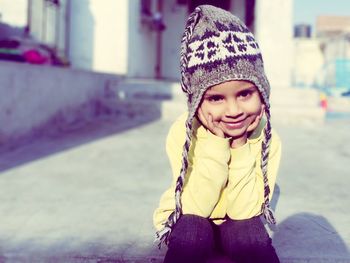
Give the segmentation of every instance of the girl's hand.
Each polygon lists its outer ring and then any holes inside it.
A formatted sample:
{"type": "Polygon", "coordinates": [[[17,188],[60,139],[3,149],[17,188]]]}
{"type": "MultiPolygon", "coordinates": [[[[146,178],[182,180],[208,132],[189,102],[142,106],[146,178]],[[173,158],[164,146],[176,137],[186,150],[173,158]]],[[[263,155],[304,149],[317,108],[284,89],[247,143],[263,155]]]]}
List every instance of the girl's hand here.
{"type": "Polygon", "coordinates": [[[250,125],[248,126],[247,131],[247,132],[251,132],[255,130],[257,128],[264,113],[264,109],[265,109],[264,105],[262,105],[261,111],[260,113],[250,125]]]}
{"type": "Polygon", "coordinates": [[[216,121],[213,121],[213,118],[211,114],[209,112],[208,117],[205,116],[201,108],[198,109],[198,114],[197,114],[200,121],[211,133],[219,137],[224,138],[225,138],[225,135],[222,129],[221,129],[216,121]]]}
{"type": "Polygon", "coordinates": [[[247,141],[248,135],[257,128],[264,113],[265,106],[263,105],[262,105],[260,114],[258,115],[248,127],[247,130],[244,135],[238,138],[232,138],[230,146],[232,147],[230,148],[237,148],[244,145],[247,141]]]}

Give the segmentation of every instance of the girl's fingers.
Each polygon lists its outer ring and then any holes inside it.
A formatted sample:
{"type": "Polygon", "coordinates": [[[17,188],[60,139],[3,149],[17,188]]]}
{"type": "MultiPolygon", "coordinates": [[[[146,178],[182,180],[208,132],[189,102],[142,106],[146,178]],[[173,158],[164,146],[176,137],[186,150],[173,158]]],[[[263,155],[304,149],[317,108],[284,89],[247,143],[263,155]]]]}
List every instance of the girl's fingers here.
{"type": "Polygon", "coordinates": [[[214,127],[215,129],[213,122],[213,118],[211,114],[209,114],[208,119],[208,127],[213,133],[214,127]]]}
{"type": "Polygon", "coordinates": [[[208,125],[207,119],[205,117],[201,108],[199,108],[198,111],[198,116],[200,120],[205,127],[209,126],[208,125]]]}
{"type": "Polygon", "coordinates": [[[255,130],[259,124],[261,118],[260,117],[256,117],[254,121],[250,124],[247,130],[249,132],[255,130]]]}
{"type": "Polygon", "coordinates": [[[224,133],[219,126],[217,126],[213,120],[213,116],[209,113],[207,118],[200,107],[198,110],[198,117],[202,124],[212,133],[220,137],[225,137],[224,134],[224,133]]]}
{"type": "Polygon", "coordinates": [[[211,114],[209,114],[209,123],[211,132],[216,135],[223,138],[225,137],[223,130],[213,121],[213,118],[211,114]]]}
{"type": "Polygon", "coordinates": [[[255,130],[259,124],[262,117],[264,113],[264,107],[262,107],[260,114],[256,117],[254,121],[250,124],[247,130],[249,132],[255,130]]]}

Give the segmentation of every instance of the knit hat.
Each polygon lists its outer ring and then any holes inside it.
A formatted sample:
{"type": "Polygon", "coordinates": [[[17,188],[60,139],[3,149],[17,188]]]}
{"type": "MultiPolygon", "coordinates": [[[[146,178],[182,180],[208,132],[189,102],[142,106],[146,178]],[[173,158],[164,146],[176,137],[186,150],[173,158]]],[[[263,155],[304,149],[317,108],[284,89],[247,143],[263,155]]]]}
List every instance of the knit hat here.
{"type": "Polygon", "coordinates": [[[226,81],[235,80],[244,80],[252,82],[257,88],[261,96],[265,108],[266,124],[264,130],[264,138],[262,144],[261,168],[264,180],[264,202],[261,210],[268,223],[275,224],[274,216],[269,204],[269,195],[270,191],[268,183],[267,172],[267,164],[269,152],[269,147],[271,139],[270,108],[269,100],[270,88],[269,83],[264,73],[262,56],[257,43],[253,35],[245,25],[236,17],[229,12],[213,6],[207,5],[202,5],[197,7],[189,17],[187,21],[181,44],[181,87],[187,96],[188,102],[188,116],[186,122],[186,140],[183,147],[182,162],[182,167],[176,183],[175,192],[175,210],[169,217],[162,230],[156,233],[160,246],[162,242],[168,244],[168,239],[172,229],[182,214],[181,197],[188,165],[188,155],[193,131],[192,126],[196,113],[205,92],[208,88],[226,81]]]}

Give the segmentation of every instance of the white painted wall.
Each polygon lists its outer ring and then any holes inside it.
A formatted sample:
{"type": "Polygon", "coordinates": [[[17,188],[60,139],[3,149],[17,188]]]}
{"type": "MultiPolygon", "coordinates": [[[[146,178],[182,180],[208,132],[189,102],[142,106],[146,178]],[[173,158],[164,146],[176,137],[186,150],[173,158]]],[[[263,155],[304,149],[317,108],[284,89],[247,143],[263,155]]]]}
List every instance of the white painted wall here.
{"type": "Polygon", "coordinates": [[[90,9],[95,23],[94,32],[93,59],[93,70],[97,71],[113,73],[126,74],[127,72],[127,64],[128,44],[127,40],[128,32],[128,5],[134,1],[122,0],[114,1],[116,0],[90,0],[90,9]]]}
{"type": "Polygon", "coordinates": [[[0,3],[0,11],[1,17],[0,22],[6,23],[13,26],[21,27],[25,27],[27,24],[27,4],[28,0],[1,0],[0,3]]]}
{"type": "Polygon", "coordinates": [[[293,9],[293,0],[256,0],[255,25],[255,35],[260,46],[263,55],[265,66],[265,70],[272,87],[277,86],[278,88],[289,87],[291,83],[291,72],[293,52],[293,25],[292,21],[293,9]]]}
{"type": "Polygon", "coordinates": [[[77,68],[95,70],[93,71],[121,74],[127,74],[128,34],[128,5],[135,1],[119,0],[106,0],[102,1],[98,0],[85,0],[81,1],[71,1],[70,10],[70,25],[69,44],[70,48],[69,52],[73,67],[77,68]]]}

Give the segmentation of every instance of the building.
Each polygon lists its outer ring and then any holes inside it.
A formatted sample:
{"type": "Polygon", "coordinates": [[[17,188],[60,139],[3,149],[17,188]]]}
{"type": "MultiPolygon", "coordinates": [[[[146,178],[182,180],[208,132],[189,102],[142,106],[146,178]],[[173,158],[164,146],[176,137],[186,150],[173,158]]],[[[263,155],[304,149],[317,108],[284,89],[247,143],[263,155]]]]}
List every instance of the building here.
{"type": "Polygon", "coordinates": [[[317,35],[320,40],[322,50],[325,62],[322,69],[324,78],[319,81],[321,82],[323,87],[331,90],[330,93],[339,94],[350,91],[350,16],[319,16],[316,23],[317,31],[317,35]]]}
{"type": "Polygon", "coordinates": [[[317,17],[316,22],[316,33],[317,37],[322,38],[324,37],[329,38],[335,36],[337,36],[345,32],[350,32],[350,16],[334,16],[322,15],[317,17]]]}

